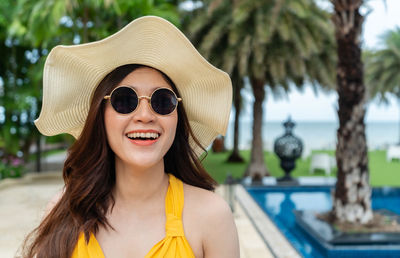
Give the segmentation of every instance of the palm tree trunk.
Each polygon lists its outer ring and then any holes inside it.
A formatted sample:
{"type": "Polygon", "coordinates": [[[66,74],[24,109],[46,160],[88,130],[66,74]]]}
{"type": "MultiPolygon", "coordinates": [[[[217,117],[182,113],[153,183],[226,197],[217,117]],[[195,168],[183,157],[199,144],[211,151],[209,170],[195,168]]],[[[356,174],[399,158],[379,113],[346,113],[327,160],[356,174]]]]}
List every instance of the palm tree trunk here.
{"type": "Polygon", "coordinates": [[[241,88],[239,84],[236,84],[234,88],[234,106],[235,110],[234,127],[234,128],[233,150],[227,161],[230,162],[237,162],[241,163],[245,161],[244,160],[240,155],[239,150],[239,124],[241,108],[241,101],[240,92],[241,88]]]}
{"type": "Polygon", "coordinates": [[[363,83],[363,65],[361,59],[360,38],[363,18],[359,13],[359,8],[362,4],[362,0],[356,1],[351,1],[333,0],[335,11],[333,18],[336,28],[336,36],[338,51],[337,79],[339,128],[337,132],[337,142],[336,157],[338,172],[332,212],[333,218],[338,221],[365,223],[369,222],[372,218],[371,199],[371,189],[369,183],[368,154],[368,150],[366,142],[364,118],[365,114],[365,87],[363,83]]]}
{"type": "Polygon", "coordinates": [[[260,181],[263,176],[269,175],[267,168],[264,161],[263,145],[262,134],[262,123],[263,111],[262,106],[265,95],[264,82],[253,78],[251,80],[251,84],[253,91],[254,98],[255,98],[253,106],[253,135],[251,153],[250,163],[245,172],[245,176],[249,176],[255,181],[260,181]]]}

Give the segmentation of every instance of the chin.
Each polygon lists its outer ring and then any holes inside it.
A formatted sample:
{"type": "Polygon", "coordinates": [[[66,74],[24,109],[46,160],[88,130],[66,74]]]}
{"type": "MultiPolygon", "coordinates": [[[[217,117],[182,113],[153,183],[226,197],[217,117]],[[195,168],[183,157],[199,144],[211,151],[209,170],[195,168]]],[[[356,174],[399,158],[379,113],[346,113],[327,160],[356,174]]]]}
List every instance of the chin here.
{"type": "Polygon", "coordinates": [[[159,165],[160,162],[163,162],[163,157],[159,157],[158,155],[154,155],[154,153],[151,155],[135,155],[135,157],[129,157],[125,160],[123,162],[129,165],[129,166],[141,168],[145,169],[153,167],[159,165]]]}

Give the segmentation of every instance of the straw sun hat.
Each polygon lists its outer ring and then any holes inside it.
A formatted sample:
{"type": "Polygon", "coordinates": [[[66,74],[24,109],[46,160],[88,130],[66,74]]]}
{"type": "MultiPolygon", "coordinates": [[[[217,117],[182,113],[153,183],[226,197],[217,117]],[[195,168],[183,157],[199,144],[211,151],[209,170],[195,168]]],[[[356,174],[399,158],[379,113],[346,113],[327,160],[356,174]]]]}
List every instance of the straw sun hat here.
{"type": "MultiPolygon", "coordinates": [[[[78,139],[85,122],[94,90],[105,76],[117,67],[127,64],[141,64],[156,68],[168,75],[178,88],[194,134],[203,146],[208,146],[218,134],[225,134],[229,118],[232,96],[232,88],[229,76],[224,72],[214,67],[203,58],[184,35],[171,23],[161,18],[153,16],[146,16],[135,20],[116,33],[102,40],[85,44],[69,46],[58,46],[52,49],[45,63],[43,79],[43,101],[41,113],[35,124],[41,133],[48,136],[64,133],[70,134],[78,139]]],[[[201,150],[191,142],[197,154],[201,154],[201,150]]]]}

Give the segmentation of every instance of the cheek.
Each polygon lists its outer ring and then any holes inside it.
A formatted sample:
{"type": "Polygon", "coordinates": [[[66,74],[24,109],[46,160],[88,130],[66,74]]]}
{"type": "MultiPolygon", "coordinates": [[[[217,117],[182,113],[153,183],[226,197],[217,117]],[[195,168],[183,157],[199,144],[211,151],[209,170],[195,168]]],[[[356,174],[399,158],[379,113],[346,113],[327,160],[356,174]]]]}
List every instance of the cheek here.
{"type": "Polygon", "coordinates": [[[177,124],[178,120],[177,115],[174,115],[168,122],[169,133],[170,145],[172,145],[172,143],[174,140],[176,132],[177,124]]]}

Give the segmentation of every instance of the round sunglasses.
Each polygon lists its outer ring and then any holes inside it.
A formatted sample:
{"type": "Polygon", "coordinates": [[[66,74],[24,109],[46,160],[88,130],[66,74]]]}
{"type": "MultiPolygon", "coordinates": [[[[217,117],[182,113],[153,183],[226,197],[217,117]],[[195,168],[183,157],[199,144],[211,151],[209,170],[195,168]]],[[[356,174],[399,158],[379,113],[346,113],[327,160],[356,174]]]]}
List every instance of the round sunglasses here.
{"type": "Polygon", "coordinates": [[[136,110],[138,106],[141,99],[146,99],[149,101],[151,109],[156,113],[160,115],[167,115],[172,113],[176,108],[178,104],[182,99],[177,97],[175,93],[171,90],[167,88],[159,88],[153,91],[153,92],[150,96],[138,96],[137,92],[131,87],[127,86],[119,86],[112,91],[110,95],[107,95],[103,98],[107,100],[110,99],[111,104],[115,111],[121,114],[128,114],[136,110]]]}

